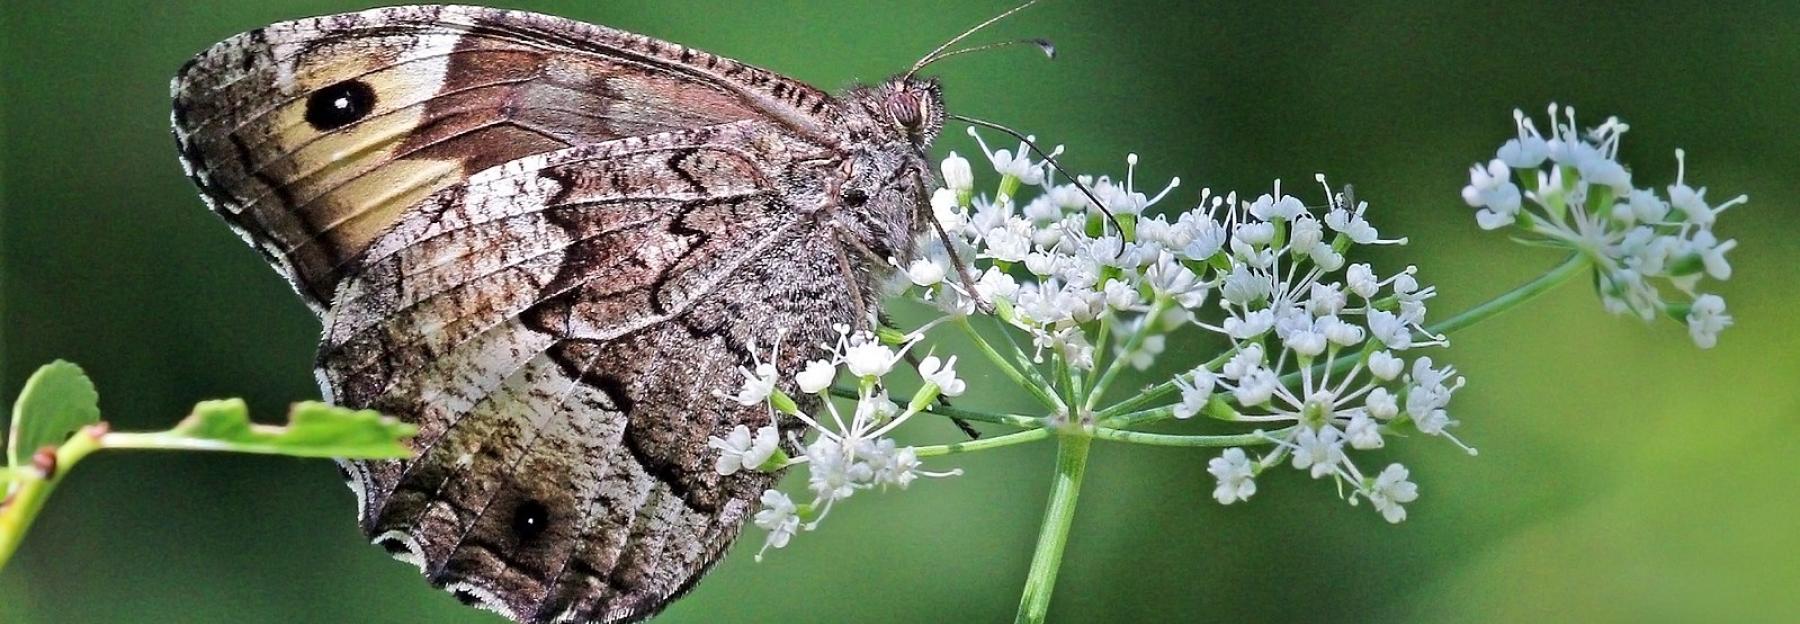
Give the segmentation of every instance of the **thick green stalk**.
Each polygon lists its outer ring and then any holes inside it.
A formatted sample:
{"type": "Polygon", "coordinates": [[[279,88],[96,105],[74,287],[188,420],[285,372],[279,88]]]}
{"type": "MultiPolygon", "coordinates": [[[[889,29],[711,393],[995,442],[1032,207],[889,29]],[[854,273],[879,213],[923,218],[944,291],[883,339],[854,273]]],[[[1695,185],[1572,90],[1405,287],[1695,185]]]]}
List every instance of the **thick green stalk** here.
{"type": "Polygon", "coordinates": [[[1053,589],[1069,534],[1087,461],[1091,438],[1084,432],[1066,432],[1060,435],[1056,465],[1055,478],[1016,618],[1018,624],[1040,624],[1045,621],[1053,589]]]}

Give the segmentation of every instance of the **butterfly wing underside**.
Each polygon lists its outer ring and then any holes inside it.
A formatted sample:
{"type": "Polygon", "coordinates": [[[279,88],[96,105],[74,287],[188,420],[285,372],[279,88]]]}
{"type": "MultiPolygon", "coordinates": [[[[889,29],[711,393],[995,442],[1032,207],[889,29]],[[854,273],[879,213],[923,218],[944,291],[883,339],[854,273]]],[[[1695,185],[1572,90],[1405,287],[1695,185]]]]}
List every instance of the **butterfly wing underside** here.
{"type": "Polygon", "coordinates": [[[175,135],[185,169],[212,207],[283,274],[326,324],[317,367],[328,400],[380,410],[420,426],[413,460],[344,463],[366,534],[458,596],[521,621],[632,621],[654,613],[696,581],[728,546],[772,477],[759,473],[713,473],[706,438],[771,422],[767,408],[741,406],[718,396],[741,383],[739,370],[786,336],[777,366],[794,371],[836,323],[853,322],[838,246],[807,212],[824,201],[819,149],[800,136],[837,114],[828,95],[765,70],[655,39],[545,15],[471,7],[413,5],[279,23],[223,41],[184,66],[172,85],[175,135]]]}
{"type": "MultiPolygon", "coordinates": [[[[832,323],[852,321],[828,234],[787,200],[793,194],[768,174],[780,155],[744,149],[771,129],[744,122],[562,150],[507,163],[427,198],[372,243],[365,258],[345,278],[327,325],[319,362],[320,379],[340,403],[396,414],[421,426],[412,461],[346,462],[366,534],[423,570],[431,582],[520,621],[624,621],[648,616],[692,585],[727,547],[773,478],[763,473],[716,474],[706,440],[741,424],[755,429],[772,421],[766,406],[742,406],[724,397],[742,383],[740,368],[784,338],[790,345],[822,345],[832,323]],[[840,312],[821,319],[820,302],[840,312]]],[[[808,350],[789,347],[778,367],[796,370],[808,350]]]]}
{"type": "Polygon", "coordinates": [[[184,168],[213,208],[276,267],[317,312],[327,308],[345,267],[414,203],[483,169],[532,154],[615,139],[745,120],[783,119],[791,126],[833,115],[827,94],[768,71],[656,39],[547,15],[465,6],[402,6],[285,22],[247,32],[217,44],[185,65],[172,83],[173,125],[184,168]]]}

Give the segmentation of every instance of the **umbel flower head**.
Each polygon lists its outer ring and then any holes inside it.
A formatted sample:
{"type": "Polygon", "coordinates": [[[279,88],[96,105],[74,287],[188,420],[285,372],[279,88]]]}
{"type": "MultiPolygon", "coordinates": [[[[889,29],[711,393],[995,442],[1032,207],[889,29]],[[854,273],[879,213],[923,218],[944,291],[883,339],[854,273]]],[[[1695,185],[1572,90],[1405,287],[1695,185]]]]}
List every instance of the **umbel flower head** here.
{"type": "Polygon", "coordinates": [[[1164,418],[1187,419],[1202,415],[1254,431],[1254,446],[1269,447],[1260,455],[1233,448],[1211,463],[1218,501],[1229,504],[1254,495],[1256,474],[1283,463],[1340,483],[1347,500],[1370,499],[1393,522],[1405,517],[1401,506],[1417,496],[1404,468],[1368,475],[1352,461],[1353,452],[1380,449],[1397,430],[1450,438],[1449,398],[1464,383],[1454,370],[1412,352],[1448,343],[1425,327],[1428,303],[1437,290],[1420,283],[1414,266],[1385,274],[1352,259],[1360,246],[1403,244],[1405,239],[1384,237],[1368,219],[1369,205],[1324,185],[1326,202],[1311,204],[1284,191],[1280,183],[1250,199],[1202,188],[1198,202],[1180,210],[1153,212],[1171,201],[1178,179],[1151,193],[1138,188],[1138,157],[1130,155],[1122,180],[1098,175],[1058,181],[1043,162],[1012,151],[991,152],[982,146],[1001,181],[992,197],[965,188],[962,173],[974,167],[953,153],[941,169],[957,173],[958,184],[933,197],[934,214],[954,240],[951,250],[932,240],[905,272],[903,286],[912,297],[937,304],[947,316],[926,326],[981,314],[977,301],[991,302],[998,322],[1028,338],[1030,360],[1053,370],[1038,376],[1048,407],[1078,426],[1137,425],[1164,418]],[[1144,370],[1168,357],[1172,341],[1219,345],[1211,353],[1182,350],[1181,374],[1108,408],[1103,399],[1122,369],[1144,370]],[[972,259],[972,284],[960,284],[952,258],[972,259]]]}
{"type": "MultiPolygon", "coordinates": [[[[1383,237],[1367,218],[1368,204],[1328,190],[1322,207],[1285,193],[1280,184],[1250,200],[1202,189],[1198,204],[1184,211],[1151,215],[1144,209],[1165,202],[1179,182],[1173,180],[1153,197],[1137,189],[1135,154],[1121,183],[1105,177],[1081,179],[1113,212],[1124,231],[1111,230],[1096,204],[1074,184],[1045,177],[1042,193],[1028,200],[971,198],[965,203],[936,205],[940,223],[957,238],[959,256],[978,258],[975,294],[998,303],[997,314],[1007,325],[1030,336],[1037,360],[1049,357],[1096,381],[1090,398],[1097,399],[1120,364],[1143,370],[1162,357],[1170,338],[1194,342],[1211,333],[1224,348],[1208,361],[1197,359],[1159,388],[1176,400],[1159,413],[1183,420],[1199,415],[1259,428],[1260,443],[1274,448],[1254,458],[1240,449],[1230,449],[1208,466],[1219,482],[1214,498],[1229,504],[1255,494],[1254,475],[1282,463],[1343,484],[1349,500],[1371,499],[1390,521],[1405,518],[1401,505],[1417,496],[1403,468],[1368,476],[1353,463],[1348,452],[1380,448],[1397,428],[1451,439],[1447,402],[1463,382],[1453,369],[1409,352],[1448,343],[1425,328],[1427,304],[1437,291],[1418,282],[1416,267],[1381,275],[1371,265],[1348,260],[1357,246],[1403,244],[1405,239],[1383,237]],[[1111,363],[1097,357],[1102,346],[1111,343],[1111,363]]],[[[973,313],[972,298],[954,281],[914,279],[911,286],[919,298],[938,302],[952,315],[973,313]]],[[[920,262],[944,263],[950,255],[939,250],[920,262]]],[[[921,272],[931,277],[953,274],[948,266],[921,272]]],[[[961,169],[954,154],[944,169],[961,169]]]]}
{"type": "MultiPolygon", "coordinates": [[[[766,491],[754,522],[768,532],[764,550],[786,546],[797,533],[815,529],[834,506],[864,490],[906,487],[920,477],[950,476],[961,471],[925,471],[921,459],[1058,437],[1058,479],[1085,457],[1086,439],[1221,450],[1206,461],[1211,498],[1227,506],[1256,497],[1262,472],[1284,466],[1325,481],[1352,506],[1366,501],[1386,522],[1402,522],[1421,493],[1406,465],[1383,461],[1379,470],[1365,469],[1368,455],[1404,438],[1440,438],[1472,455],[1476,451],[1454,436],[1450,403],[1466,380],[1434,350],[1449,346],[1439,327],[1458,327],[1500,312],[1591,265],[1608,309],[1652,318],[1658,311],[1684,318],[1695,341],[1706,348],[1731,321],[1721,298],[1695,290],[1702,277],[1728,278],[1730,242],[1712,234],[1717,215],[1745,198],[1712,204],[1686,182],[1685,164],[1664,194],[1637,188],[1616,154],[1625,125],[1613,118],[1583,135],[1552,106],[1552,133],[1543,136],[1523,113],[1515,116],[1518,133],[1489,163],[1472,168],[1463,196],[1484,229],[1512,228],[1533,242],[1569,248],[1578,254],[1545,276],[1437,326],[1426,322],[1436,291],[1414,266],[1381,269],[1361,259],[1362,247],[1407,243],[1376,228],[1368,204],[1318,178],[1323,202],[1309,202],[1286,191],[1279,181],[1253,197],[1203,188],[1191,205],[1176,197],[1177,178],[1151,193],[1139,186],[1139,158],[1129,155],[1123,177],[1083,175],[1070,179],[1026,136],[1017,149],[992,149],[972,130],[988,165],[981,168],[953,152],[939,164],[945,186],[929,198],[935,226],[906,264],[890,258],[893,292],[936,309],[937,317],[908,332],[880,326],[873,333],[838,327],[838,339],[799,371],[781,371],[757,357],[744,369],[741,387],[719,391],[721,400],[766,405],[808,432],[782,443],[774,426],[753,432],[742,426],[713,441],[720,473],[806,465],[806,503],[777,490],[766,491]],[[948,326],[961,330],[959,349],[971,349],[1001,374],[972,380],[958,374],[956,356],[911,362],[919,381],[905,404],[889,399],[891,375],[948,326]],[[995,437],[916,447],[895,443],[894,430],[922,414],[969,418],[1018,429],[995,437]],[[1041,416],[983,412],[939,403],[947,397],[981,396],[977,386],[1004,379],[1041,405],[1041,416]],[[1160,372],[1161,381],[1112,397],[1127,370],[1160,372]],[[1167,420],[1231,433],[1168,433],[1144,428],[1167,420]],[[824,411],[802,412],[786,389],[818,395],[824,411]],[[989,171],[1000,178],[990,195],[977,186],[989,171]],[[805,449],[791,459],[781,449],[805,449]]],[[[1046,521],[1066,528],[1073,489],[1053,499],[1046,521]]]]}
{"type": "Polygon", "coordinates": [[[1677,180],[1663,188],[1637,187],[1630,171],[1617,158],[1622,136],[1630,127],[1613,117],[1584,132],[1580,131],[1574,108],[1549,107],[1550,131],[1545,135],[1523,111],[1513,112],[1517,135],[1499,148],[1493,159],[1470,169],[1470,182],[1462,191],[1463,199],[1476,210],[1477,223],[1485,230],[1509,229],[1529,243],[1572,249],[1586,257],[1595,269],[1594,281],[1605,309],[1616,314],[1631,313],[1649,322],[1661,313],[1685,322],[1695,343],[1705,349],[1715,345],[1719,333],[1733,323],[1722,298],[1698,290],[1702,279],[1727,280],[1733,271],[1725,256],[1737,241],[1718,237],[1712,230],[1723,212],[1748,200],[1742,195],[1714,204],[1706,200],[1706,189],[1688,184],[1684,151],[1676,150],[1677,180]]]}
{"type": "Polygon", "coordinates": [[[1140,187],[1137,155],[1127,156],[1124,176],[1095,175],[1061,180],[1029,143],[997,151],[980,142],[986,168],[952,153],[940,164],[946,186],[931,197],[932,213],[947,237],[924,237],[913,261],[890,261],[896,292],[937,309],[938,317],[909,332],[838,329],[839,339],[800,371],[782,371],[757,360],[743,370],[743,387],[720,391],[721,400],[768,403],[770,409],[805,425],[807,438],[790,441],[805,453],[792,459],[781,452],[775,428],[736,431],[713,441],[719,472],[807,467],[805,503],[774,489],[766,493],[755,523],[769,532],[764,548],[784,546],[798,533],[814,529],[833,507],[865,489],[905,488],[920,477],[948,476],[959,471],[926,471],[920,459],[1046,437],[1045,433],[1225,448],[1208,463],[1214,499],[1228,505],[1253,497],[1260,473],[1282,465],[1335,483],[1337,493],[1354,505],[1366,500],[1388,521],[1400,522],[1419,493],[1408,470],[1397,463],[1365,471],[1356,460],[1407,433],[1443,438],[1473,453],[1453,436],[1449,402],[1465,382],[1455,369],[1419,352],[1448,345],[1425,324],[1436,289],[1420,281],[1416,266],[1384,271],[1357,258],[1365,246],[1404,244],[1404,238],[1384,236],[1371,221],[1369,205],[1318,180],[1323,201],[1307,202],[1277,183],[1252,197],[1201,189],[1196,202],[1175,208],[1176,179],[1151,192],[1140,187]],[[909,368],[906,354],[951,325],[1011,381],[1044,406],[1045,417],[1001,415],[989,420],[1025,429],[976,444],[899,445],[891,434],[920,414],[951,413],[939,400],[973,394],[977,384],[958,375],[956,357],[927,356],[909,368]],[[1139,427],[1166,420],[1207,421],[1234,434],[1177,436],[1139,431],[1139,427]],[[1141,391],[1111,397],[1126,370],[1179,370],[1141,391]],[[904,404],[889,398],[892,376],[916,367],[918,386],[904,404]],[[817,395],[823,411],[800,411],[786,389],[817,395]],[[991,194],[976,190],[978,176],[990,172],[1000,177],[991,194]],[[994,324],[997,333],[978,332],[974,321],[994,324]]]}

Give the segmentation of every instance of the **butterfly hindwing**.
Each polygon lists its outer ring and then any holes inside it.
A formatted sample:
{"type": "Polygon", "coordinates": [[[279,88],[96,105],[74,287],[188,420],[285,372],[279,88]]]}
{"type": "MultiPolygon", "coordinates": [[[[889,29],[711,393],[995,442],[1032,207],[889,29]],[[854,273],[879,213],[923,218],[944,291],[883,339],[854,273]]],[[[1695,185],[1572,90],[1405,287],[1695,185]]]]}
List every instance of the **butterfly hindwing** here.
{"type": "Polygon", "coordinates": [[[552,16],[474,7],[406,6],[278,23],[221,42],[186,65],[172,83],[174,129],[184,165],[215,209],[269,258],[316,310],[327,307],[345,266],[416,202],[442,189],[461,184],[470,174],[527,155],[620,138],[750,119],[792,120],[831,114],[828,95],[767,71],[666,42],[552,16]]]}
{"type": "Polygon", "coordinates": [[[742,406],[725,398],[742,382],[740,369],[781,341],[779,368],[793,371],[833,337],[830,325],[855,321],[828,227],[794,198],[817,198],[792,156],[771,124],[740,122],[560,150],[497,166],[423,200],[371,243],[366,257],[347,272],[327,324],[319,362],[321,380],[342,404],[379,409],[420,425],[415,460],[348,463],[366,533],[424,570],[431,582],[523,621],[624,621],[648,616],[689,586],[722,554],[772,478],[764,473],[716,474],[706,440],[741,424],[755,428],[772,422],[766,406],[742,406]]]}

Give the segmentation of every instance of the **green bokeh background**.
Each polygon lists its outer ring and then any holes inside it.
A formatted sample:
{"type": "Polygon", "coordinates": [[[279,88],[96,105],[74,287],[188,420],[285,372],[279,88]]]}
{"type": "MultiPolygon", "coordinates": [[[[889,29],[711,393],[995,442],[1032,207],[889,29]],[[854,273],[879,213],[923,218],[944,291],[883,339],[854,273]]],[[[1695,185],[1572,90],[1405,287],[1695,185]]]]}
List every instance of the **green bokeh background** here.
{"type": "MultiPolygon", "coordinates": [[[[1510,110],[1573,103],[1590,123],[1615,113],[1633,124],[1623,152],[1639,183],[1673,181],[1675,146],[1688,148],[1690,181],[1711,187],[1714,200],[1748,192],[1753,202],[1728,213],[1718,230],[1739,240],[1734,280],[1720,287],[1738,321],[1713,351],[1695,350],[1678,324],[1608,317],[1587,288],[1572,283],[1522,311],[1459,333],[1448,356],[1471,380],[1452,407],[1479,458],[1433,440],[1405,440],[1367,462],[1406,461],[1424,493],[1400,527],[1337,500],[1330,485],[1278,470],[1250,503],[1222,507],[1210,500],[1205,451],[1098,445],[1051,615],[1062,622],[1259,621],[1800,621],[1800,328],[1796,324],[1800,174],[1800,7],[1792,3],[1646,3],[1377,2],[1295,6],[1179,2],[1087,3],[1052,0],[981,37],[1051,36],[1063,54],[1051,63],[1021,51],[966,57],[937,67],[953,110],[1011,124],[1068,145],[1067,166],[1120,173],[1125,152],[1142,154],[1141,181],[1183,176],[1183,199],[1202,186],[1259,190],[1278,176],[1311,192],[1314,171],[1356,185],[1383,231],[1407,234],[1414,244],[1373,258],[1389,270],[1413,262],[1440,288],[1439,318],[1530,278],[1559,258],[1479,231],[1457,195],[1468,168],[1511,134],[1510,110]]],[[[269,22],[366,6],[325,0],[238,3],[6,0],[0,8],[4,334],[0,385],[7,403],[34,367],[56,356],[82,363],[99,384],[106,416],[121,428],[164,428],[200,398],[244,395],[266,419],[316,392],[309,367],[318,325],[278,277],[205,209],[181,174],[167,129],[167,79],[185,58],[222,38],[269,22]]],[[[0,576],[0,622],[487,622],[362,541],[352,521],[352,498],[328,462],[233,456],[138,454],[94,457],[59,491],[14,562],[0,576]]],[[[822,527],[756,564],[757,532],[660,622],[995,622],[1011,618],[1048,484],[1053,447],[1041,444],[953,459],[967,475],[850,501],[822,527]]],[[[1006,2],[510,3],[692,44],[833,89],[897,71],[947,36],[1007,6],[1006,2]]],[[[1024,409],[1020,397],[985,394],[966,402],[1024,409]]],[[[953,430],[938,423],[915,431],[918,440],[955,438],[953,430]]],[[[997,375],[970,364],[973,386],[1000,387],[997,375]]],[[[971,152],[971,141],[954,131],[939,147],[971,152]]]]}

